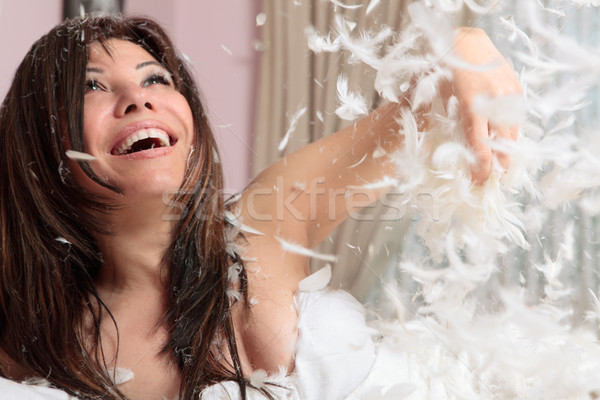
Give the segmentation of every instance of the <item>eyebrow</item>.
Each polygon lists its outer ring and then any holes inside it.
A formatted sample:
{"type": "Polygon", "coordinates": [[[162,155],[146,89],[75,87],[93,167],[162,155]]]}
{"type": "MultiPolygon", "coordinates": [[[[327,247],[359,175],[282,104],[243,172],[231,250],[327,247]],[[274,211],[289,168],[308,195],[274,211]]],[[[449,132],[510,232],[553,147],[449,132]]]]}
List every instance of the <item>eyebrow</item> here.
{"type": "Polygon", "coordinates": [[[87,67],[86,70],[86,72],[88,72],[103,73],[104,71],[102,69],[93,67],[87,67]]]}
{"type": "Polygon", "coordinates": [[[136,68],[138,70],[149,65],[155,65],[161,67],[162,67],[162,65],[156,61],[152,60],[144,62],[143,62],[137,65],[136,68]]]}
{"type": "MultiPolygon", "coordinates": [[[[147,66],[151,65],[155,65],[163,68],[162,64],[161,64],[156,61],[150,60],[151,61],[146,61],[138,64],[135,69],[138,70],[147,66]]],[[[86,67],[86,72],[102,73],[105,71],[100,68],[92,67],[86,67]]]]}

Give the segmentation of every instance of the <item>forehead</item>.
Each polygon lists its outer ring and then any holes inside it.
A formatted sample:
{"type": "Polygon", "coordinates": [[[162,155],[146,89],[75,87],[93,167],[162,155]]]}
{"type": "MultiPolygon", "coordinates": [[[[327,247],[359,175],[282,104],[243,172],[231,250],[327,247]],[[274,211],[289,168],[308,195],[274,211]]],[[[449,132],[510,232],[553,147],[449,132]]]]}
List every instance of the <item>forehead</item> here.
{"type": "Polygon", "coordinates": [[[118,64],[138,64],[139,62],[156,60],[155,58],[142,47],[129,41],[118,39],[110,39],[103,44],[103,45],[97,42],[92,44],[88,51],[88,64],[99,64],[103,65],[118,64]]]}

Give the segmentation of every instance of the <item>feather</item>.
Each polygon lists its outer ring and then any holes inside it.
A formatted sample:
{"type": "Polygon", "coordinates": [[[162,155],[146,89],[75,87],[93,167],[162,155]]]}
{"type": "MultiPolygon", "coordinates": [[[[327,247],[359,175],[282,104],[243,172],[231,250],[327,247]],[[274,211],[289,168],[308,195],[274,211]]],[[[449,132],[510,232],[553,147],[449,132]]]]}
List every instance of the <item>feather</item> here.
{"type": "Polygon", "coordinates": [[[250,383],[253,387],[261,389],[265,384],[268,378],[268,374],[265,370],[259,369],[257,369],[251,374],[250,379],[250,383]]]}
{"type": "Polygon", "coordinates": [[[470,8],[473,12],[486,15],[499,11],[499,7],[501,3],[502,2],[492,2],[492,4],[488,7],[482,6],[478,4],[473,0],[463,0],[465,5],[470,8]]]}
{"type": "Polygon", "coordinates": [[[354,164],[348,167],[350,169],[355,167],[359,165],[363,162],[364,162],[367,157],[368,154],[364,154],[362,158],[354,164]]]}
{"type": "Polygon", "coordinates": [[[527,109],[524,97],[519,94],[515,95],[509,95],[492,98],[488,95],[480,95],[474,98],[472,108],[473,112],[484,118],[489,120],[491,124],[500,127],[509,127],[514,126],[521,122],[525,117],[527,109]]]}
{"type": "MultiPolygon", "coordinates": [[[[324,52],[330,53],[334,53],[340,49],[340,42],[338,38],[331,40],[331,35],[323,36],[319,34],[313,26],[308,26],[304,31],[307,40],[308,48],[312,51],[318,54],[324,52]]],[[[321,83],[317,83],[318,85],[322,87],[321,83]]]]}
{"type": "Polygon", "coordinates": [[[352,190],[361,189],[371,190],[376,189],[396,187],[400,182],[396,179],[388,176],[384,176],[381,180],[375,182],[369,183],[362,185],[348,185],[347,188],[352,190]]]}
{"type": "Polygon", "coordinates": [[[223,44],[221,44],[222,49],[223,49],[228,56],[232,56],[233,54],[231,50],[223,44]]]}
{"type": "Polygon", "coordinates": [[[332,262],[334,262],[337,260],[336,256],[327,254],[321,254],[297,244],[285,240],[275,235],[275,238],[281,245],[283,252],[289,252],[306,256],[316,259],[332,262]]]}
{"type": "Polygon", "coordinates": [[[262,13],[257,14],[256,19],[256,26],[262,26],[266,23],[267,17],[265,13],[264,12],[260,12],[262,13]]]}
{"type": "Polygon", "coordinates": [[[239,217],[235,216],[231,211],[225,211],[224,214],[225,220],[233,226],[237,228],[241,231],[247,233],[257,235],[264,235],[262,232],[256,229],[242,223],[239,217]]]}
{"type": "Polygon", "coordinates": [[[331,3],[338,7],[346,9],[355,9],[360,8],[364,5],[360,4],[354,5],[347,5],[337,0],[329,0],[331,3]]]}
{"type": "Polygon", "coordinates": [[[359,93],[355,93],[349,92],[348,85],[348,79],[345,75],[341,74],[339,75],[337,83],[337,94],[340,105],[335,112],[339,117],[345,120],[353,120],[368,113],[368,109],[365,98],[359,93]]]}
{"type": "Polygon", "coordinates": [[[65,244],[70,244],[68,245],[72,244],[72,243],[68,241],[68,240],[63,237],[56,237],[55,240],[60,243],[65,244]]]}
{"type": "Polygon", "coordinates": [[[366,15],[369,15],[374,8],[379,5],[381,0],[370,0],[370,1],[367,7],[366,11],[366,15]]]}
{"type": "Polygon", "coordinates": [[[134,374],[131,370],[124,368],[117,367],[113,369],[108,370],[108,372],[115,385],[120,385],[124,383],[128,382],[134,379],[134,374]]]}
{"type": "Polygon", "coordinates": [[[92,161],[97,159],[93,156],[89,154],[72,150],[67,150],[65,153],[67,157],[73,160],[80,161],[92,161]]]}
{"type": "Polygon", "coordinates": [[[291,135],[295,130],[297,126],[299,119],[306,113],[307,109],[306,107],[299,109],[292,117],[290,121],[289,127],[286,133],[280,143],[278,149],[280,152],[284,150],[288,143],[289,139],[291,135]]]}
{"type": "Polygon", "coordinates": [[[600,0],[571,0],[573,3],[579,6],[592,7],[600,7],[600,0]]]}
{"type": "Polygon", "coordinates": [[[313,26],[310,26],[305,29],[305,35],[307,39],[308,48],[312,51],[316,53],[327,52],[336,52],[340,49],[340,45],[338,37],[332,41],[330,34],[323,36],[319,34],[313,26]]]}

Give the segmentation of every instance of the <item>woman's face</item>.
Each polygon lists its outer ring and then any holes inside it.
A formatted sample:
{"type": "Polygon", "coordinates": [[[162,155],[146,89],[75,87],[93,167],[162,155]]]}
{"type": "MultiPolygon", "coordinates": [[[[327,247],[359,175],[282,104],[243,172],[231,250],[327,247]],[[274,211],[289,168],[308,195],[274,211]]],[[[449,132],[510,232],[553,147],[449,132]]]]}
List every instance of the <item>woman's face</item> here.
{"type": "MultiPolygon", "coordinates": [[[[97,159],[89,163],[97,175],[108,183],[121,189],[125,200],[160,196],[166,192],[178,189],[183,180],[194,133],[192,114],[188,102],[175,88],[170,73],[145,50],[136,44],[122,40],[112,39],[107,42],[110,54],[97,44],[91,46],[87,65],[84,107],[84,143],[86,152],[97,159]]],[[[92,192],[114,197],[114,193],[108,191],[81,173],[75,173],[78,182],[92,192]]]]}

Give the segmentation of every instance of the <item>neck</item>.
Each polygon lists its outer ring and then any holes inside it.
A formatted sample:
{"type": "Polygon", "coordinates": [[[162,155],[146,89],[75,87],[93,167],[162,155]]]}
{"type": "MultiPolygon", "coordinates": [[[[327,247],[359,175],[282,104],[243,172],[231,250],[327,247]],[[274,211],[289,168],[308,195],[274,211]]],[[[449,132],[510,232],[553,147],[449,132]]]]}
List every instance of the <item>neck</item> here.
{"type": "Polygon", "coordinates": [[[163,256],[172,240],[172,230],[173,222],[164,217],[170,210],[162,204],[158,205],[151,202],[134,202],[122,206],[109,217],[109,225],[110,235],[99,235],[97,239],[102,255],[104,263],[97,281],[97,285],[100,291],[113,293],[129,293],[152,290],[164,292],[164,282],[167,272],[163,267],[162,262],[163,256]]]}

